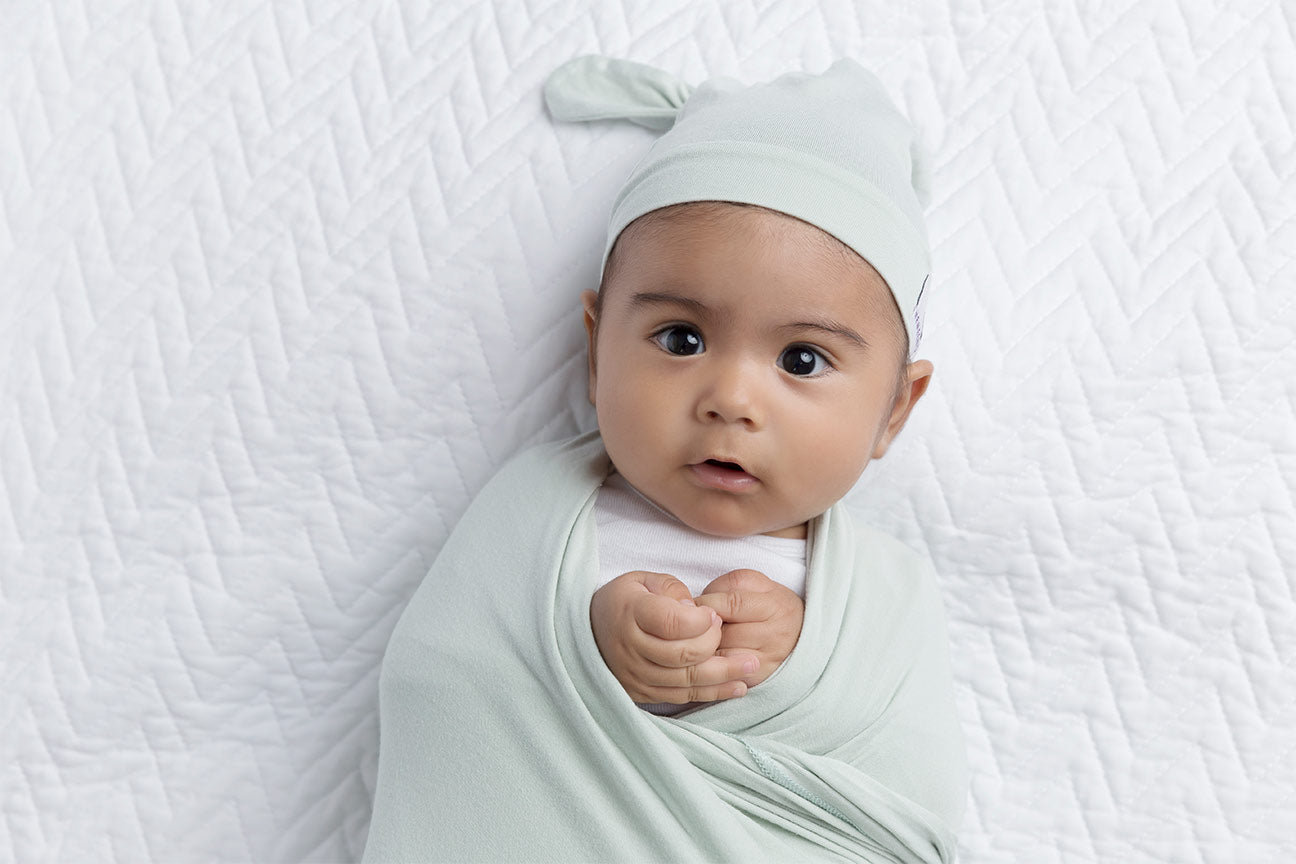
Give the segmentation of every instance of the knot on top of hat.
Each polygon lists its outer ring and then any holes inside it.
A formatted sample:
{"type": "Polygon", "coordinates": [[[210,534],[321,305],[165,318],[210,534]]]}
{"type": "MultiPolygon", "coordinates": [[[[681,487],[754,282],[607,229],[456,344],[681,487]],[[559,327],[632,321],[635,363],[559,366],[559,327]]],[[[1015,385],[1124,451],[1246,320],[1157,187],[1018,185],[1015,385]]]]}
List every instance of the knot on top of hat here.
{"type": "Polygon", "coordinates": [[[695,88],[669,73],[651,66],[631,61],[588,54],[568,61],[551,73],[543,88],[545,100],[552,118],[561,121],[585,121],[609,119],[625,119],[656,131],[671,129],[680,110],[695,88]]]}

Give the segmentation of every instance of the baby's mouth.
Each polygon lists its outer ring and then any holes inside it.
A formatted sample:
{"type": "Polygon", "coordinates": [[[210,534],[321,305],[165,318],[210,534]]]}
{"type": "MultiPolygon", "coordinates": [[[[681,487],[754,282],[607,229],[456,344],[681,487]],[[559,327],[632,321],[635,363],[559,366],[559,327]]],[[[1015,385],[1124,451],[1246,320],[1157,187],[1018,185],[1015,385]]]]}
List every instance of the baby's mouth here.
{"type": "Polygon", "coordinates": [[[713,459],[708,459],[705,464],[709,464],[729,470],[745,473],[741,465],[735,462],[730,462],[713,459]]]}
{"type": "Polygon", "coordinates": [[[691,466],[693,476],[705,487],[731,492],[751,491],[755,489],[759,479],[746,471],[740,463],[716,459],[709,459],[691,466]]]}

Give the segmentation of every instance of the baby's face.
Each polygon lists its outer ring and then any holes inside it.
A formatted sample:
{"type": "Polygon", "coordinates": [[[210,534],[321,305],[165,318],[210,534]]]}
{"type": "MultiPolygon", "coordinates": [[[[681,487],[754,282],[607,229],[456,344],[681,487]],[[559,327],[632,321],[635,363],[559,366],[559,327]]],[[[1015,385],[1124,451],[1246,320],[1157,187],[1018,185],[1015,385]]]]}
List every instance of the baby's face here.
{"type": "Polygon", "coordinates": [[[590,390],[604,444],[615,467],[645,496],[696,530],[727,538],[759,534],[804,538],[806,524],[848,492],[871,459],[881,457],[930,379],[931,365],[924,360],[906,366],[897,397],[900,323],[884,281],[860,259],[852,260],[831,248],[835,241],[811,225],[757,207],[713,206],[704,214],[681,208],[642,231],[633,225],[621,236],[595,329],[595,293],[587,291],[583,298],[591,351],[590,390]]]}

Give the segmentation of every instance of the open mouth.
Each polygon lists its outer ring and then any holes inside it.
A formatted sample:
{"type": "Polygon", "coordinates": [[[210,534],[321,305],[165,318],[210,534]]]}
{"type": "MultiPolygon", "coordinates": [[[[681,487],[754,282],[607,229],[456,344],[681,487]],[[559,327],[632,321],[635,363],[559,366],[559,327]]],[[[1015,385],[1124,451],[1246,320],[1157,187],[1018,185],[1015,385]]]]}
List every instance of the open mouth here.
{"type": "Polygon", "coordinates": [[[717,460],[713,459],[708,459],[705,464],[707,464],[738,472],[743,472],[742,466],[737,463],[717,460]]]}
{"type": "Polygon", "coordinates": [[[702,486],[729,492],[741,492],[754,490],[758,484],[758,479],[746,471],[740,463],[716,459],[708,459],[691,466],[693,476],[702,486]]]}

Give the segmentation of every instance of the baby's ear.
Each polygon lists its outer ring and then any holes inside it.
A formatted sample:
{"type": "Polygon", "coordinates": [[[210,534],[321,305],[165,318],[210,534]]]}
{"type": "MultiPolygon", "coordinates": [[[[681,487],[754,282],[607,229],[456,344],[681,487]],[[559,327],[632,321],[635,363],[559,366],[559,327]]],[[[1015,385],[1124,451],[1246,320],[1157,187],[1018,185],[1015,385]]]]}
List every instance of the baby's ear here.
{"type": "Polygon", "coordinates": [[[583,315],[583,320],[587,335],[588,371],[588,395],[591,405],[595,404],[596,376],[596,329],[597,321],[596,310],[598,294],[591,290],[586,290],[581,295],[583,315]]]}
{"type": "Polygon", "coordinates": [[[907,421],[914,407],[927,390],[934,370],[933,363],[924,359],[908,364],[904,382],[897,394],[887,423],[875,443],[872,458],[879,459],[885,454],[890,444],[899,433],[907,421]]]}

